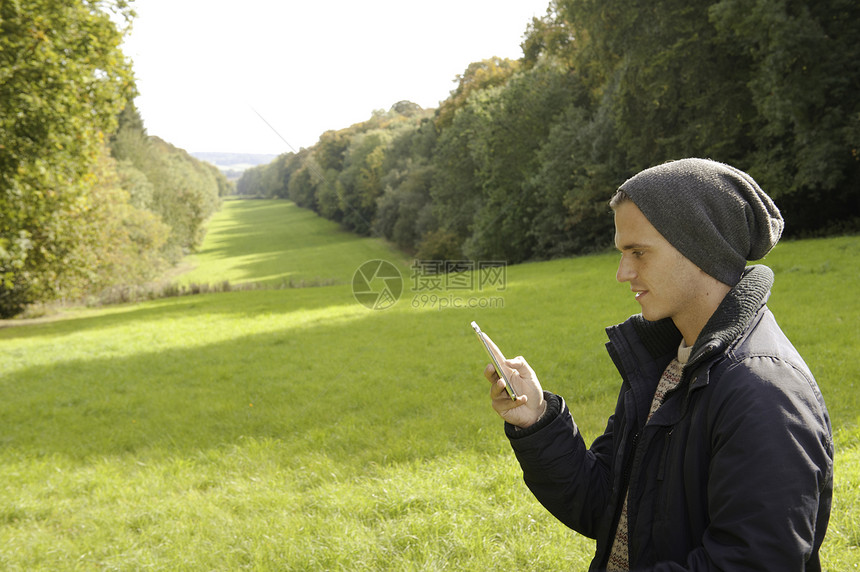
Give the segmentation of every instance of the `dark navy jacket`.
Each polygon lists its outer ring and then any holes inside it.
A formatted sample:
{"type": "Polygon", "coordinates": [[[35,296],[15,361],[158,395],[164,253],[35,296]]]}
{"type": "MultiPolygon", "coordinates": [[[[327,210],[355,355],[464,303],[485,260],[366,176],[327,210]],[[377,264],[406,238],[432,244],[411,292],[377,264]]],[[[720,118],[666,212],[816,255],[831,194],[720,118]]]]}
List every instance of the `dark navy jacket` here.
{"type": "Polygon", "coordinates": [[[669,395],[661,408],[644,424],[659,378],[676,352],[682,336],[671,321],[649,322],[639,315],[607,330],[609,352],[623,380],[614,415],[610,416],[604,433],[588,449],[562,398],[548,393],[549,412],[534,426],[522,431],[506,424],[506,431],[532,493],[557,518],[571,528],[598,541],[591,571],[605,568],[624,494],[629,489],[628,515],[630,563],[633,570],[820,571],[819,552],[829,518],[832,494],[833,452],[830,421],[817,384],[801,357],[784,335],[765,304],[774,276],[766,266],[751,266],[724,300],[695,344],[678,389],[669,395]]]}

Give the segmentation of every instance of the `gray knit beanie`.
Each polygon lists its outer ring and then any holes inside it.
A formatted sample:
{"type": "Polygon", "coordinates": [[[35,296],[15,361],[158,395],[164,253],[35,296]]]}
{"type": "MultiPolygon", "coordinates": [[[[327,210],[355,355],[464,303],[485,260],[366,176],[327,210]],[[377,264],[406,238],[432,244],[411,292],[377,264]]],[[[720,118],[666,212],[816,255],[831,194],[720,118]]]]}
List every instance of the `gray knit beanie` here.
{"type": "Polygon", "coordinates": [[[747,261],[756,260],[765,256],[779,240],[784,224],[778,209],[770,198],[749,175],[728,165],[709,160],[692,158],[670,162],[647,169],[629,179],[620,187],[631,199],[660,234],[682,254],[709,275],[730,286],[737,284],[747,261]]]}

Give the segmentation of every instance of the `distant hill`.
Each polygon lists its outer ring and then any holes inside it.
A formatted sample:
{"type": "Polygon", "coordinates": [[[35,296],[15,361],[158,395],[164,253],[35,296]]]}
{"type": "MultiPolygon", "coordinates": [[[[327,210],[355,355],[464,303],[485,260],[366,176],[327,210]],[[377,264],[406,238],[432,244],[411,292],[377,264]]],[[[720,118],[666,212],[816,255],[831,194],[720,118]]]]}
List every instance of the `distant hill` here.
{"type": "Polygon", "coordinates": [[[244,170],[256,166],[272,162],[279,155],[273,154],[231,153],[217,152],[192,152],[191,155],[196,158],[211,163],[217,167],[230,179],[238,179],[244,170]]]}

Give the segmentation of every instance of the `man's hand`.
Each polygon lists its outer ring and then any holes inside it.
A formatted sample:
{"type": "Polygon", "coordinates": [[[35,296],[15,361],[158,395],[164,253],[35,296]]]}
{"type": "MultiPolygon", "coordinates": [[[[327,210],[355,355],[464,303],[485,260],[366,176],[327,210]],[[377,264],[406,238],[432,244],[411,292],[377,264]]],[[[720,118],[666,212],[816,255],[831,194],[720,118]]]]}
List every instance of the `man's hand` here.
{"type": "MultiPolygon", "coordinates": [[[[524,428],[534,425],[546,410],[547,405],[543,395],[543,390],[535,373],[521,355],[511,360],[500,359],[500,363],[519,397],[515,400],[511,399],[505,388],[505,383],[497,374],[491,363],[484,369],[484,375],[491,383],[490,395],[493,408],[504,420],[513,425],[524,428]]],[[[487,337],[488,342],[498,358],[503,356],[496,345],[487,337]]]]}

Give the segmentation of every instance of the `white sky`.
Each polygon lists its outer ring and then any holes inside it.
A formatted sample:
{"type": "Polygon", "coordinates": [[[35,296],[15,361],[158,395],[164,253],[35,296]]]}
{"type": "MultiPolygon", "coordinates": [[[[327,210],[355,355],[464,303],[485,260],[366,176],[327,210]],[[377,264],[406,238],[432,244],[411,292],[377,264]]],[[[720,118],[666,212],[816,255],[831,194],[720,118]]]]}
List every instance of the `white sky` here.
{"type": "Polygon", "coordinates": [[[313,146],[325,130],[344,128],[369,118],[375,109],[387,110],[399,100],[410,100],[426,108],[436,108],[455,86],[452,80],[472,62],[496,56],[517,59],[522,55],[520,44],[531,17],[543,15],[550,0],[435,0],[426,3],[407,0],[238,0],[135,0],[133,5],[138,15],[122,50],[133,60],[139,95],[136,101],[148,132],[190,152],[283,153],[292,149],[255,114],[255,108],[294,149],[313,146]]]}

